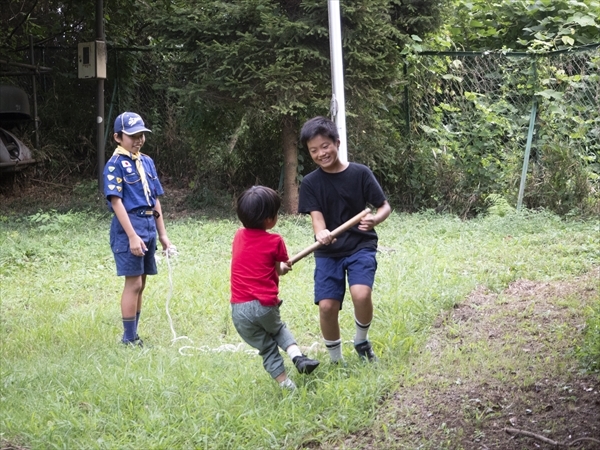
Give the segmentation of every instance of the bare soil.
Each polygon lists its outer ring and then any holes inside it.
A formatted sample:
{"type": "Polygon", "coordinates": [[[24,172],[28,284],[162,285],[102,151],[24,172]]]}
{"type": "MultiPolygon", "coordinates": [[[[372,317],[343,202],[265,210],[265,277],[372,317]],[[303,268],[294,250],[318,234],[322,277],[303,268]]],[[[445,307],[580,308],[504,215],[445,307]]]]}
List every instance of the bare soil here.
{"type": "Polygon", "coordinates": [[[502,294],[491,293],[482,288],[476,290],[462,303],[438,319],[424,351],[412,361],[412,376],[392,395],[384,401],[371,427],[332,443],[310,446],[321,450],[358,449],[499,449],[505,450],[574,448],[581,449],[600,449],[600,376],[583,373],[574,352],[585,325],[583,310],[586,305],[600,301],[600,267],[585,276],[562,282],[536,282],[521,280],[514,282],[502,294]]]}
{"type": "MultiPolygon", "coordinates": [[[[81,211],[92,211],[107,212],[106,202],[102,194],[98,191],[96,180],[64,179],[53,181],[40,180],[26,174],[0,174],[0,214],[12,215],[17,212],[21,215],[33,214],[41,210],[53,209],[59,212],[65,212],[70,210],[81,211]]],[[[191,191],[179,185],[162,183],[165,189],[165,195],[161,197],[161,205],[166,218],[173,219],[184,217],[209,215],[219,217],[214,208],[194,208],[190,210],[188,204],[191,191]]],[[[224,215],[231,214],[232,204],[221,205],[220,210],[225,210],[224,215]]]]}

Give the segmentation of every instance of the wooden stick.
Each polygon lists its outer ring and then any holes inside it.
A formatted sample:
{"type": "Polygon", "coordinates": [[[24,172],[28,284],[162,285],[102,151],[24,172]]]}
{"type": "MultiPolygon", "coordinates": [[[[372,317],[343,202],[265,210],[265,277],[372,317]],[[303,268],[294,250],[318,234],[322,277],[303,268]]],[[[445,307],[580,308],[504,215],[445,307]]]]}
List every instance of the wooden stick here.
{"type": "Polygon", "coordinates": [[[584,441],[589,441],[594,442],[600,444],[599,440],[592,438],[584,437],[576,439],[570,442],[558,442],[535,433],[524,430],[509,427],[503,428],[507,433],[517,435],[522,435],[533,438],[538,440],[552,445],[557,448],[562,447],[569,447],[574,445],[579,442],[584,441]]]}
{"type": "MultiPolygon", "coordinates": [[[[370,208],[367,208],[361,212],[338,227],[331,232],[331,236],[334,238],[341,234],[360,222],[362,218],[368,214],[372,211],[370,208]]],[[[315,242],[298,253],[291,258],[290,261],[293,264],[297,262],[314,251],[322,245],[318,242],[319,241],[315,242]]]]}
{"type": "Polygon", "coordinates": [[[557,447],[563,444],[535,433],[524,430],[509,427],[503,428],[507,433],[517,435],[522,435],[530,437],[557,447]]]}

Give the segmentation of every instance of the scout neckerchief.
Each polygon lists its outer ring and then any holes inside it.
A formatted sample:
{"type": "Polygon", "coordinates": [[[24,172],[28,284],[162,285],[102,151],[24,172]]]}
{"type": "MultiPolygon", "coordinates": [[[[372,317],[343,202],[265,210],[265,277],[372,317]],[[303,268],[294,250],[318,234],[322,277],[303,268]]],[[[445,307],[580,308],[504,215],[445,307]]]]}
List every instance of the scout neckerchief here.
{"type": "Polygon", "coordinates": [[[150,199],[150,189],[142,161],[140,152],[134,153],[128,151],[119,145],[115,150],[112,156],[117,155],[128,156],[135,162],[137,170],[140,175],[143,187],[146,200],[149,206],[152,206],[150,199]]]}

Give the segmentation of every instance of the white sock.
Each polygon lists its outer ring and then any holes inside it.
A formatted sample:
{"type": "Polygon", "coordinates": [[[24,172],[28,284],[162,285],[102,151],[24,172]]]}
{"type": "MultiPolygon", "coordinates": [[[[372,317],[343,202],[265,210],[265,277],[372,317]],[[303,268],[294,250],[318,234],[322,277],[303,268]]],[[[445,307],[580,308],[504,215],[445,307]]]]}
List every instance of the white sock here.
{"type": "Polygon", "coordinates": [[[336,362],[342,359],[342,348],[341,344],[342,342],[341,337],[340,339],[332,341],[325,339],[324,338],[324,342],[329,353],[332,362],[336,362]]]}
{"type": "Polygon", "coordinates": [[[292,360],[292,362],[294,358],[298,356],[302,356],[302,353],[298,346],[295,344],[291,344],[286,350],[287,353],[292,360]]]}
{"type": "Polygon", "coordinates": [[[358,321],[355,316],[356,333],[354,339],[354,344],[356,345],[360,343],[364,342],[368,340],[368,333],[371,322],[367,324],[363,324],[358,321]]]}
{"type": "Polygon", "coordinates": [[[285,388],[290,390],[294,390],[296,389],[296,385],[295,384],[291,379],[287,378],[286,379],[279,383],[280,387],[285,388]]]}

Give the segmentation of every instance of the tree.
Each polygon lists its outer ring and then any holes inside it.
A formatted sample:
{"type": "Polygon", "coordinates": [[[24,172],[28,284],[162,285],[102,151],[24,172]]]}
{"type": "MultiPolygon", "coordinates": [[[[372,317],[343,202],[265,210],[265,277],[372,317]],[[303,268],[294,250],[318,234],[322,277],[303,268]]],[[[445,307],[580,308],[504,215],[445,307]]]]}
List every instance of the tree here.
{"type": "MultiPolygon", "coordinates": [[[[95,84],[89,80],[78,80],[77,75],[77,43],[96,40],[96,2],[71,0],[4,0],[0,9],[0,53],[4,59],[19,63],[30,63],[30,39],[33,45],[36,64],[52,68],[52,72],[43,75],[37,74],[37,98],[41,135],[43,139],[36,159],[45,163],[36,165],[36,170],[60,171],[64,173],[93,173],[96,162],[95,135],[96,129],[95,99],[97,92],[95,84]]],[[[147,43],[145,27],[148,23],[144,14],[139,14],[137,10],[149,8],[147,2],[117,0],[104,3],[104,21],[110,47],[123,43],[130,45],[147,43]]],[[[32,96],[30,77],[15,76],[2,79],[2,83],[20,86],[32,96]]],[[[114,68],[109,60],[109,80],[114,80],[114,68]]]]}
{"type": "MultiPolygon", "coordinates": [[[[180,61],[185,81],[180,90],[196,107],[223,108],[240,111],[240,119],[249,116],[267,121],[276,119],[280,126],[284,173],[284,209],[291,214],[297,212],[298,176],[297,132],[301,120],[315,113],[326,114],[330,96],[330,68],[327,3],[322,0],[195,0],[174,2],[166,5],[166,10],[154,11],[152,34],[167,48],[176,47],[184,51],[180,61]]],[[[356,0],[342,2],[344,65],[349,117],[358,116],[361,110],[371,110],[390,101],[387,95],[397,80],[405,32],[428,32],[438,24],[441,10],[437,1],[356,0]],[[419,24],[417,14],[426,14],[431,19],[419,24]]]]}

